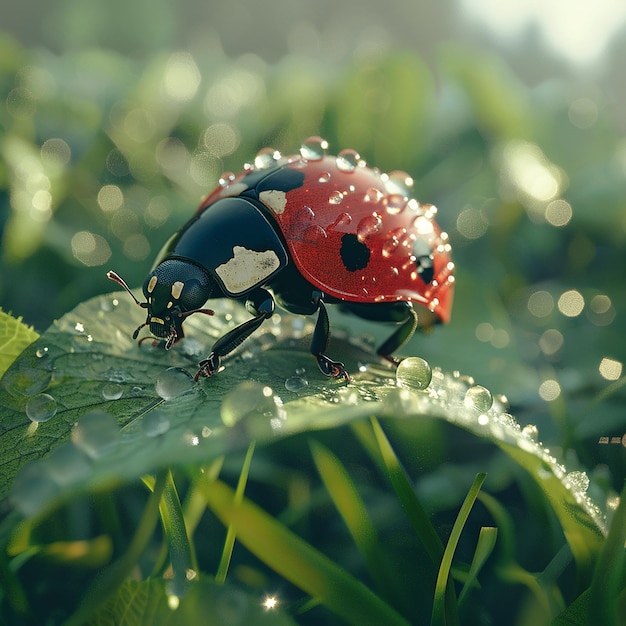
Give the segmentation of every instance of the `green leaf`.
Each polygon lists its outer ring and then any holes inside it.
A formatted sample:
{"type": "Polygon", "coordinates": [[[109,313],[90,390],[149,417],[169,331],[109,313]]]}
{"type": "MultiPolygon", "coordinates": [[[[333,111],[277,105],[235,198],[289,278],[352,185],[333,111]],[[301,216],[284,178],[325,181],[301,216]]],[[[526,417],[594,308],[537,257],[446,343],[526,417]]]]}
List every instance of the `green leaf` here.
{"type": "Polygon", "coordinates": [[[187,593],[180,599],[172,600],[168,592],[167,582],[161,579],[151,579],[144,581],[127,580],[118,590],[100,609],[94,617],[88,622],[88,626],[174,626],[181,624],[188,626],[234,626],[238,624],[244,624],[252,626],[287,626],[295,623],[278,607],[272,611],[264,609],[260,600],[234,587],[228,586],[221,586],[207,580],[197,581],[191,584],[187,593]]]}
{"type": "Polygon", "coordinates": [[[0,309],[0,378],[5,372],[18,355],[29,345],[39,337],[38,333],[33,329],[23,323],[21,317],[15,318],[0,309]]]}
{"type": "Polygon", "coordinates": [[[114,595],[109,598],[89,621],[87,626],[163,626],[170,617],[172,612],[168,605],[164,581],[155,579],[143,581],[127,580],[119,588],[114,595]]]}
{"type": "Polygon", "coordinates": [[[604,517],[586,493],[585,474],[567,472],[566,468],[536,441],[536,431],[523,430],[487,390],[434,368],[431,381],[425,389],[413,388],[412,368],[423,371],[424,360],[407,358],[398,374],[352,340],[340,339],[340,328],[354,325],[354,319],[335,314],[330,353],[341,357],[352,374],[351,384],[329,380],[316,370],[308,349],[312,325],[299,317],[283,313],[245,343],[244,349],[225,361],[225,370],[210,379],[193,382],[198,360],[207,355],[215,338],[250,316],[244,308],[229,300],[214,301],[215,317],[193,316],[186,323],[187,338],[169,351],[134,342],[129,334],[145,320],[145,312],[122,293],[90,299],[56,322],[13,363],[0,383],[0,496],[8,497],[12,513],[0,527],[0,534],[10,531],[21,516],[32,517],[78,493],[113,487],[169,466],[198,466],[215,460],[232,451],[246,449],[252,439],[261,444],[286,436],[315,429],[333,428],[372,416],[414,419],[416,429],[425,416],[443,419],[499,446],[532,475],[545,492],[559,518],[574,555],[583,566],[589,565],[604,535],[604,517]]]}

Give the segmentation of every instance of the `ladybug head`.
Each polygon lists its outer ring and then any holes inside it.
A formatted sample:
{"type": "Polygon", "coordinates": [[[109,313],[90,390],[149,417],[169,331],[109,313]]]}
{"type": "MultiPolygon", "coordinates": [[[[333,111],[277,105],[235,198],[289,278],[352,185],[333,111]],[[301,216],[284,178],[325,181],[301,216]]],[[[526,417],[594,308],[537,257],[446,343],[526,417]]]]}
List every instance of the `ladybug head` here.
{"type": "Polygon", "coordinates": [[[121,277],[111,270],[106,275],[122,286],[133,298],[138,305],[148,310],[146,321],[137,328],[133,334],[133,339],[137,338],[139,331],[147,325],[152,335],[164,341],[167,350],[184,336],[182,325],[185,319],[193,313],[201,313],[213,315],[213,311],[201,308],[213,291],[214,282],[207,272],[195,264],[179,259],[168,259],[159,264],[147,277],[143,286],[143,293],[147,302],[139,302],[121,277]]]}

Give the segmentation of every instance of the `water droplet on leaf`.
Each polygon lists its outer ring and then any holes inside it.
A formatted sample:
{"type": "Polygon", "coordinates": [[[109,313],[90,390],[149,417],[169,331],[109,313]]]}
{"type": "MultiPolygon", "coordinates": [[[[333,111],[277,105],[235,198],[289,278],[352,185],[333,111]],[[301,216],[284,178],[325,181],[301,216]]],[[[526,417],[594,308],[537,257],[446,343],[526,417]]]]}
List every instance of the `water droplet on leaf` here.
{"type": "Polygon", "coordinates": [[[533,441],[538,442],[538,429],[536,425],[532,424],[527,424],[529,425],[524,426],[522,430],[522,435],[533,441]]]}
{"type": "Polygon", "coordinates": [[[144,416],[141,423],[144,434],[149,437],[154,437],[165,434],[170,429],[170,420],[162,411],[154,410],[144,416]]]}
{"type": "Polygon", "coordinates": [[[155,383],[155,389],[157,394],[165,400],[170,400],[187,392],[193,388],[193,379],[184,369],[173,367],[169,368],[158,377],[155,383]]]}
{"type": "Polygon", "coordinates": [[[73,428],[71,434],[71,441],[90,458],[97,458],[102,456],[115,448],[119,442],[120,436],[120,432],[115,418],[109,414],[103,411],[96,410],[83,415],[76,423],[73,428]]]}
{"type": "Polygon", "coordinates": [[[465,406],[484,412],[488,411],[491,407],[493,403],[493,399],[490,391],[484,387],[478,385],[474,385],[468,389],[465,395],[464,402],[465,406]]]}
{"type": "Polygon", "coordinates": [[[285,384],[285,388],[289,391],[295,392],[300,391],[308,387],[308,380],[301,376],[293,376],[286,379],[285,384]]]}
{"type": "Polygon", "coordinates": [[[105,400],[116,400],[122,397],[124,389],[120,384],[114,383],[108,383],[103,387],[102,391],[102,395],[105,400]]]}
{"type": "Polygon", "coordinates": [[[42,393],[31,398],[28,402],[25,408],[26,414],[32,422],[45,422],[52,418],[57,413],[57,402],[50,394],[42,393]]]}
{"type": "Polygon", "coordinates": [[[220,414],[222,421],[226,426],[231,427],[243,420],[263,421],[269,424],[271,419],[278,417],[283,412],[282,403],[274,394],[271,388],[254,381],[246,381],[239,384],[226,395],[220,408],[220,414]]]}
{"type": "Polygon", "coordinates": [[[396,370],[396,382],[398,386],[405,388],[421,390],[427,388],[432,379],[432,370],[430,365],[425,359],[418,357],[407,357],[401,361],[396,370]]]}
{"type": "Polygon", "coordinates": [[[2,380],[3,385],[12,396],[33,396],[43,391],[49,386],[52,375],[49,370],[25,366],[21,366],[16,369],[12,369],[7,372],[2,380]]]}

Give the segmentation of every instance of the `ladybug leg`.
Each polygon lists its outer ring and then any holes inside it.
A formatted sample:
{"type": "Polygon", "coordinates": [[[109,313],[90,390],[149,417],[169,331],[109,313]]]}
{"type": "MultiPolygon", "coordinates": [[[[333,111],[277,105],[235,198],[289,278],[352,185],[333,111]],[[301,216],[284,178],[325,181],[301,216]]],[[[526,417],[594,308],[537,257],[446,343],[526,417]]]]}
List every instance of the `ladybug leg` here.
{"type": "Polygon", "coordinates": [[[318,366],[322,373],[333,378],[344,378],[345,382],[349,382],[350,378],[344,364],[340,362],[334,361],[324,354],[328,346],[330,335],[330,327],[328,315],[320,292],[314,292],[313,301],[316,305],[318,309],[318,316],[313,335],[310,350],[317,361],[318,366]]]}
{"type": "Polygon", "coordinates": [[[262,289],[258,289],[252,293],[246,304],[247,309],[253,313],[255,317],[241,324],[228,332],[216,341],[209,356],[205,359],[199,362],[199,368],[194,378],[196,383],[200,377],[209,377],[219,370],[222,357],[226,356],[234,350],[259,328],[264,321],[273,315],[275,306],[273,298],[270,293],[262,289]]]}
{"type": "Polygon", "coordinates": [[[407,317],[398,328],[377,350],[378,355],[396,365],[399,363],[400,360],[390,355],[394,352],[407,342],[408,342],[413,335],[418,325],[418,314],[410,303],[407,303],[407,317]]]}

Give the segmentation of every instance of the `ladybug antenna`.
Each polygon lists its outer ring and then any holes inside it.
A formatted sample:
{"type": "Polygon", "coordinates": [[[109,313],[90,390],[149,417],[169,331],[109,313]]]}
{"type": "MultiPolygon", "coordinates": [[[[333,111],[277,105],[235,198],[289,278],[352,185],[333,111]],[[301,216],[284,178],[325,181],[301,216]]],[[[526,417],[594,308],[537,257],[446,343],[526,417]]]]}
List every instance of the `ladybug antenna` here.
{"type": "Polygon", "coordinates": [[[114,281],[122,287],[133,299],[137,305],[143,308],[147,308],[147,303],[141,303],[135,296],[125,281],[113,270],[109,270],[107,273],[107,278],[114,281]]]}

